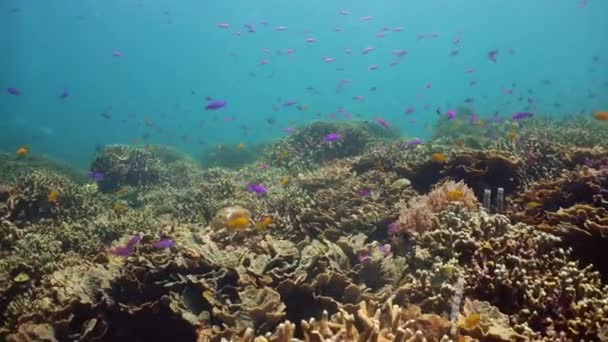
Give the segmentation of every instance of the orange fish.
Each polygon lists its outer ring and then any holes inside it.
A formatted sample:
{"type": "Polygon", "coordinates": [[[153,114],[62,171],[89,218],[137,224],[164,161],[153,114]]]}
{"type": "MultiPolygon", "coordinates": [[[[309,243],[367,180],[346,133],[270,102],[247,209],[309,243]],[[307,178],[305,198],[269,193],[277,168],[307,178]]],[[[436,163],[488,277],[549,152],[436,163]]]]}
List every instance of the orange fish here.
{"type": "Polygon", "coordinates": [[[27,155],[28,151],[28,147],[26,146],[22,146],[16,150],[16,155],[20,157],[27,155]]]}
{"type": "Polygon", "coordinates": [[[289,177],[285,176],[283,177],[279,180],[279,183],[284,187],[288,185],[289,181],[289,177]]]}
{"type": "Polygon", "coordinates": [[[51,190],[53,191],[50,191],[47,197],[48,202],[52,205],[56,205],[58,204],[59,196],[59,192],[55,190],[51,190]]]}
{"type": "Polygon", "coordinates": [[[442,153],[438,152],[431,154],[431,161],[438,163],[443,163],[447,161],[447,157],[442,153]]]}
{"type": "Polygon", "coordinates": [[[273,221],[271,217],[269,216],[264,216],[260,221],[255,224],[256,228],[261,230],[262,229],[266,229],[273,221]]]}
{"type": "Polygon", "coordinates": [[[594,119],[602,121],[608,121],[608,111],[598,111],[593,114],[594,119]]]}
{"type": "Polygon", "coordinates": [[[115,195],[120,197],[120,196],[124,195],[130,191],[129,188],[126,187],[122,187],[115,191],[115,195]]]}

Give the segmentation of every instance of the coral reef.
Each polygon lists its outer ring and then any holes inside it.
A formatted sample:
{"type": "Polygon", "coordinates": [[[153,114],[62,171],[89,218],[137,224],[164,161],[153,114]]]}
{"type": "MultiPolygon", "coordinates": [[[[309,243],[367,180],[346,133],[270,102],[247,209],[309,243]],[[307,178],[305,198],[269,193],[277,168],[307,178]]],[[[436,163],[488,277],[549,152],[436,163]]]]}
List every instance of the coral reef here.
{"type": "Polygon", "coordinates": [[[259,162],[243,164],[239,171],[215,167],[203,169],[194,161],[164,146],[107,146],[95,157],[90,170],[103,173],[103,178],[86,183],[57,168],[30,167],[27,159],[0,163],[0,340],[15,341],[44,340],[316,341],[519,341],[596,340],[608,332],[608,306],[606,226],[608,175],[604,167],[608,158],[603,147],[586,146],[595,140],[582,136],[580,128],[543,135],[537,119],[524,128],[518,124],[475,126],[461,120],[453,122],[467,126],[468,138],[452,134],[414,145],[394,139],[394,132],[372,123],[312,123],[268,147],[259,162]],[[503,187],[508,196],[506,216],[493,214],[480,207],[478,200],[485,189],[503,187]],[[562,144],[556,139],[571,135],[577,144],[562,144]],[[329,133],[340,133],[340,140],[324,141],[329,133]],[[475,137],[476,128],[485,131],[481,140],[475,137]],[[494,140],[492,134],[507,135],[494,140]]]}

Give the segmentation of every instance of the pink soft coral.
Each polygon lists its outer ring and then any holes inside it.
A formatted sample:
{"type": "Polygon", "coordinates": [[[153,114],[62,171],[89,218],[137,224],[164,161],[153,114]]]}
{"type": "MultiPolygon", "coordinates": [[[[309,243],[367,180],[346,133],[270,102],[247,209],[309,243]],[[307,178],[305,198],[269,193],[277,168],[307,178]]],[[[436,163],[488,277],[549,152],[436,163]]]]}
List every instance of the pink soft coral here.
{"type": "Polygon", "coordinates": [[[429,194],[414,198],[409,201],[407,206],[402,209],[397,223],[402,231],[412,234],[420,234],[432,228],[434,215],[447,209],[451,203],[457,202],[463,207],[469,209],[475,209],[478,205],[478,201],[473,191],[463,182],[446,181],[434,187],[434,188],[429,194]]]}

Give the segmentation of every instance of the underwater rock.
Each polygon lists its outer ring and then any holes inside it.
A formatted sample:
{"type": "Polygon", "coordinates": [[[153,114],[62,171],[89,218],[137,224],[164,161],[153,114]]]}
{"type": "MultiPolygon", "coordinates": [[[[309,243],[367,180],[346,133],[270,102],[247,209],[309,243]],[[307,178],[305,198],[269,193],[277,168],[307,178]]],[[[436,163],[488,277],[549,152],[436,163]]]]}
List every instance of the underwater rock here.
{"type": "Polygon", "coordinates": [[[0,184],[0,202],[5,202],[10,196],[13,190],[12,187],[8,186],[9,185],[0,184]]]}

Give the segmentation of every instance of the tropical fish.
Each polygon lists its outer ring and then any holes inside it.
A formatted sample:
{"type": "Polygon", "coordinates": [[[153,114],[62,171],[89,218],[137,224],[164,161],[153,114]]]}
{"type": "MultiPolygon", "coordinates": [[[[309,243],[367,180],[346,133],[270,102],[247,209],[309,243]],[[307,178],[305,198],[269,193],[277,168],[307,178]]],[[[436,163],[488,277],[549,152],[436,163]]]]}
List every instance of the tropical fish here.
{"type": "Polygon", "coordinates": [[[227,101],[217,100],[213,100],[209,102],[208,103],[205,107],[206,110],[216,110],[224,107],[227,105],[227,101]]]}
{"type": "Polygon", "coordinates": [[[252,192],[262,195],[263,195],[267,194],[267,190],[262,184],[248,183],[247,185],[247,189],[252,192]]]}
{"type": "Polygon", "coordinates": [[[608,111],[598,111],[593,114],[593,118],[600,121],[608,121],[608,111]]]}
{"type": "Polygon", "coordinates": [[[389,224],[388,223],[387,230],[387,231],[389,235],[393,235],[398,233],[402,230],[401,229],[398,222],[397,221],[389,224]]]}
{"type": "Polygon", "coordinates": [[[430,158],[432,162],[439,163],[443,163],[447,161],[447,158],[443,153],[438,152],[431,154],[430,158]]]}
{"type": "Polygon", "coordinates": [[[532,118],[534,115],[533,113],[527,112],[517,112],[512,115],[512,120],[515,121],[520,121],[528,118],[532,118]]]}
{"type": "Polygon", "coordinates": [[[94,181],[101,181],[105,178],[105,174],[102,172],[96,171],[92,171],[87,174],[90,179],[94,181]]]}
{"type": "Polygon", "coordinates": [[[389,126],[388,122],[384,119],[380,117],[376,117],[375,120],[376,124],[377,123],[384,128],[387,129],[389,128],[389,126]]]}
{"type": "Polygon", "coordinates": [[[407,147],[410,148],[414,147],[421,144],[422,142],[423,141],[419,138],[413,138],[407,141],[407,147]]]}
{"type": "Polygon", "coordinates": [[[328,134],[324,137],[324,141],[327,142],[331,142],[339,140],[341,138],[340,134],[335,132],[336,133],[332,133],[328,134]]]}
{"type": "Polygon", "coordinates": [[[56,205],[58,204],[59,196],[59,192],[56,190],[51,190],[48,195],[47,198],[48,202],[52,205],[56,205]]]}
{"type": "Polygon", "coordinates": [[[447,119],[449,120],[453,119],[456,115],[456,112],[453,110],[451,109],[447,111],[446,114],[447,119]]]}
{"type": "Polygon", "coordinates": [[[498,49],[496,49],[489,51],[487,54],[487,58],[494,63],[498,62],[497,61],[497,58],[499,51],[498,49]]]}
{"type": "Polygon", "coordinates": [[[372,191],[370,188],[365,188],[358,190],[357,193],[359,197],[366,197],[370,195],[372,191]]]}
{"type": "Polygon", "coordinates": [[[528,209],[534,209],[542,206],[543,204],[539,202],[534,201],[530,201],[525,204],[525,208],[528,209]]]}
{"type": "Polygon", "coordinates": [[[10,95],[19,96],[22,94],[21,90],[15,87],[10,87],[6,88],[7,91],[10,95]]]}
{"type": "Polygon", "coordinates": [[[231,230],[243,230],[249,228],[250,224],[251,223],[249,218],[245,215],[235,215],[235,216],[228,219],[226,223],[226,227],[231,230]]]}
{"type": "Polygon", "coordinates": [[[272,217],[271,217],[267,215],[263,217],[262,218],[262,219],[255,224],[256,229],[258,229],[260,230],[268,228],[273,222],[272,217]]]}
{"type": "Polygon", "coordinates": [[[153,243],[153,246],[158,249],[162,249],[174,247],[175,246],[175,242],[173,240],[169,239],[162,239],[153,243]]]}
{"type": "Polygon", "coordinates": [[[391,251],[391,245],[389,244],[383,244],[378,247],[378,250],[385,256],[386,256],[390,255],[391,251]]]}
{"type": "Polygon", "coordinates": [[[285,176],[280,178],[279,183],[284,187],[288,185],[289,181],[290,181],[288,176],[285,176]]]}
{"type": "Polygon", "coordinates": [[[22,157],[27,155],[29,151],[28,147],[26,146],[22,146],[16,150],[16,154],[18,157],[22,157]]]}
{"type": "Polygon", "coordinates": [[[464,193],[462,190],[456,189],[455,190],[451,190],[446,193],[446,196],[449,201],[460,201],[464,197],[464,193]]]}
{"type": "Polygon", "coordinates": [[[118,256],[127,256],[131,254],[134,250],[135,245],[141,240],[141,236],[138,234],[130,238],[126,245],[122,246],[119,246],[110,250],[110,254],[111,253],[118,256]]]}

